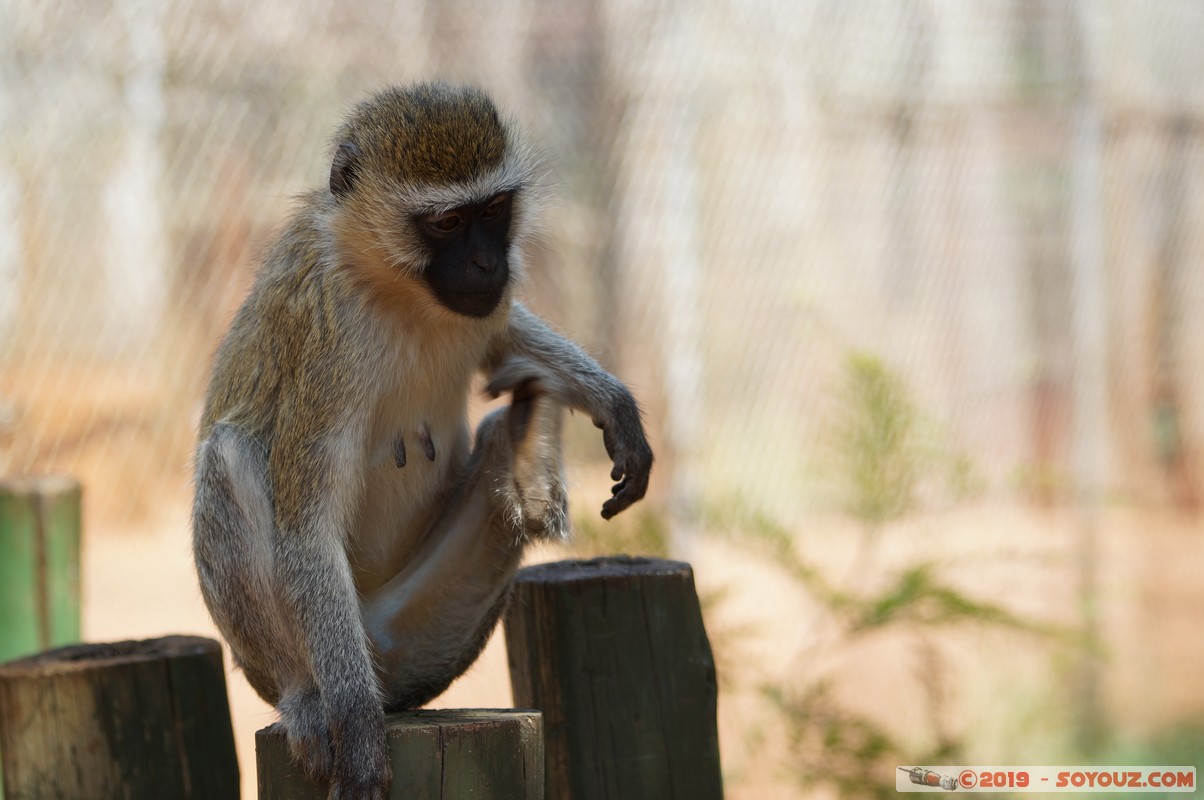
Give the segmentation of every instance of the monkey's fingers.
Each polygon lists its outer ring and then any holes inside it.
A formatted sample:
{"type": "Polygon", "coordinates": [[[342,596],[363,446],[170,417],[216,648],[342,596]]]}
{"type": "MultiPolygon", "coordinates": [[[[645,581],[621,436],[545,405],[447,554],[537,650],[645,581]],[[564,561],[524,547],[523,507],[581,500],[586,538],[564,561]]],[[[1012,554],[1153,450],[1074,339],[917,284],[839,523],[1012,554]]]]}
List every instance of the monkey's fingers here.
{"type": "Polygon", "coordinates": [[[383,726],[383,715],[358,716],[349,721],[342,721],[338,728],[339,732],[334,741],[335,758],[328,796],[328,800],[385,800],[391,780],[391,766],[389,762],[389,750],[383,726]]]}
{"type": "Polygon", "coordinates": [[[627,508],[640,498],[628,495],[629,482],[625,480],[616,485],[616,490],[611,498],[604,502],[601,514],[604,519],[610,519],[627,508]]]}
{"type": "Polygon", "coordinates": [[[627,466],[616,464],[611,473],[612,480],[619,480],[612,488],[612,497],[603,504],[602,513],[603,518],[609,519],[627,508],[645,496],[648,486],[651,467],[651,458],[643,459],[637,457],[626,461],[627,466]]]}
{"type": "Polygon", "coordinates": [[[503,392],[514,391],[520,387],[526,387],[531,395],[540,394],[549,394],[558,395],[562,393],[561,385],[550,373],[531,360],[516,356],[511,356],[491,374],[485,389],[486,394],[495,400],[503,392]]]}
{"type": "Polygon", "coordinates": [[[541,372],[533,362],[520,357],[509,357],[490,375],[485,391],[489,396],[496,399],[502,393],[511,390],[520,384],[541,376],[541,372]]]}
{"type": "Polygon", "coordinates": [[[621,504],[613,498],[604,502],[601,513],[602,518],[608,520],[612,518],[627,507],[621,504]]]}

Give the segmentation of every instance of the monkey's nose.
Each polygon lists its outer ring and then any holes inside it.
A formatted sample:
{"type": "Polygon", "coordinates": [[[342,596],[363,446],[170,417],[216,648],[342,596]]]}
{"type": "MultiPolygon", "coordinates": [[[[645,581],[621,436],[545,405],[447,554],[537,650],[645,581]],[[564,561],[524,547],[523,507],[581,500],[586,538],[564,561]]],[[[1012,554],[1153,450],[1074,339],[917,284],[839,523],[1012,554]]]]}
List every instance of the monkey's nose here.
{"type": "Polygon", "coordinates": [[[475,254],[471,260],[472,265],[486,274],[491,274],[496,270],[498,263],[498,256],[493,253],[483,252],[475,254]]]}

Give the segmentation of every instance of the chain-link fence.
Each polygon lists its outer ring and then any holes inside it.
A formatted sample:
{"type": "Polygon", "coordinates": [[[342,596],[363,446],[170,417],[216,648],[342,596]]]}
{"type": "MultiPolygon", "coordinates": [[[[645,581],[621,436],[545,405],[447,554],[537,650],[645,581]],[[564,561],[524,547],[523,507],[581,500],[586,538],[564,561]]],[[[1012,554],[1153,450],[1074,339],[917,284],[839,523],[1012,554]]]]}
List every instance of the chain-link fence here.
{"type": "Polygon", "coordinates": [[[1204,314],[1204,193],[1204,5],[1192,2],[1004,0],[634,2],[630,0],[451,2],[185,2],[6,0],[0,6],[0,473],[69,471],[86,482],[89,519],[116,529],[166,503],[185,503],[200,394],[212,350],[248,285],[256,256],[288,213],[292,196],[326,180],[329,136],[350,104],[384,84],[438,76],[488,88],[544,152],[557,190],[525,294],[535,309],[579,340],[632,385],[645,407],[659,453],[654,495],[685,526],[710,504],[739,501],[785,524],[833,506],[825,468],[843,368],[857,353],[875,356],[907,384],[924,416],[988,502],[1007,505],[1119,502],[1196,511],[1204,494],[1204,314]]]}
{"type": "MultiPolygon", "coordinates": [[[[1096,436],[1106,487],[1129,496],[1198,504],[1204,415],[1204,326],[1190,310],[1204,301],[1202,151],[1204,11],[1191,4],[1023,2],[955,3],[699,3],[680,6],[590,2],[262,4],[120,2],[7,4],[2,25],[0,259],[5,471],[100,471],[130,486],[182,478],[200,381],[215,341],[245,288],[256,254],[288,211],[291,196],[324,178],[327,138],[350,103],[383,83],[436,75],[479,82],[492,90],[546,151],[559,191],[531,290],[536,305],[636,384],[685,492],[737,491],[784,515],[813,499],[807,479],[833,367],[851,350],[876,352],[904,374],[999,491],[1073,486],[1079,434],[1096,436]],[[1080,424],[1098,393],[1103,417],[1088,430],[1080,424]]],[[[92,503],[125,514],[144,492],[114,489],[92,503]]]]}

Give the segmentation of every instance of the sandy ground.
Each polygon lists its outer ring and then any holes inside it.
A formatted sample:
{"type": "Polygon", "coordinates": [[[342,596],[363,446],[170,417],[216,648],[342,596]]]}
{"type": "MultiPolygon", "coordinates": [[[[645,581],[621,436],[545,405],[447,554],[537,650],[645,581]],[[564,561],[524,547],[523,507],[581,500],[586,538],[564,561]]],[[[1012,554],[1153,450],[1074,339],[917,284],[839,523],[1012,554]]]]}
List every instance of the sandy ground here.
{"type": "MultiPolygon", "coordinates": [[[[707,615],[723,674],[720,714],[721,743],[729,798],[799,798],[782,732],[759,699],[758,687],[770,681],[783,685],[821,675],[836,676],[838,693],[851,706],[873,714],[901,738],[932,736],[923,692],[917,689],[915,641],[890,634],[845,646],[827,641],[825,616],[794,583],[764,560],[731,543],[708,542],[692,553],[701,592],[723,592],[707,615]]],[[[1109,650],[1103,679],[1106,702],[1121,734],[1137,737],[1167,722],[1204,711],[1204,637],[1199,636],[1204,586],[1198,579],[1204,565],[1204,525],[1147,511],[1109,510],[1100,526],[1100,625],[1109,650]]],[[[1069,512],[978,507],[924,518],[891,529],[868,558],[858,553],[856,528],[840,518],[815,518],[797,531],[799,546],[835,580],[868,586],[895,566],[923,557],[940,562],[943,574],[968,591],[1045,622],[1075,621],[1077,519],[1069,512]]],[[[174,633],[217,636],[197,591],[189,550],[185,503],[171,504],[133,530],[88,529],[84,557],[84,636],[95,641],[151,637],[174,633]]],[[[982,763],[1016,763],[1050,754],[1066,732],[1040,714],[1058,701],[1047,650],[1021,637],[941,632],[935,638],[944,656],[947,707],[941,715],[951,730],[966,734],[982,763]]],[[[475,666],[432,705],[439,707],[506,707],[511,701],[503,642],[496,636],[475,666]]],[[[240,674],[231,671],[228,682],[245,798],[255,798],[254,731],[273,722],[275,713],[254,694],[240,674]]]]}

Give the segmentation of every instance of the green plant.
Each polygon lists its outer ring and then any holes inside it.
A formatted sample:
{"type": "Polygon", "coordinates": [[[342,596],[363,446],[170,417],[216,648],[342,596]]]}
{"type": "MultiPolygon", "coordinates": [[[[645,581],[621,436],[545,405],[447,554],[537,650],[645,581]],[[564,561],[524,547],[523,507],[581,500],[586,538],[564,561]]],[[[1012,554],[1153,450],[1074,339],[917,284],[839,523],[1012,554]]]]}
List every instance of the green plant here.
{"type": "Polygon", "coordinates": [[[601,525],[593,515],[582,513],[573,518],[573,533],[568,546],[575,556],[585,558],[620,553],[661,558],[668,557],[670,549],[670,529],[664,514],[652,507],[642,507],[635,511],[629,511],[601,525]]]}
{"type": "Polygon", "coordinates": [[[845,382],[841,392],[841,414],[834,426],[834,470],[846,483],[848,509],[852,514],[869,525],[876,526],[908,511],[914,504],[916,488],[924,463],[924,454],[918,436],[916,408],[899,377],[886,368],[881,359],[863,354],[852,354],[846,363],[845,382]]]}
{"type": "Polygon", "coordinates": [[[827,679],[801,672],[762,687],[762,694],[784,725],[792,749],[791,772],[805,788],[823,787],[846,798],[895,796],[894,769],[898,764],[952,763],[965,743],[941,723],[946,692],[944,659],[930,632],[960,626],[1057,636],[1057,629],[1020,617],[1003,607],[974,598],[942,580],[937,562],[921,558],[894,568],[871,568],[882,529],[920,505],[921,487],[942,488],[956,500],[976,490],[973,463],[949,446],[939,427],[924,417],[901,378],[876,357],[855,353],[848,358],[825,462],[842,487],[845,511],[862,524],[862,545],[853,572],[858,582],[835,580],[801,555],[792,531],[736,502],[708,515],[709,529],[757,551],[786,573],[813,599],[837,633],[826,642],[829,648],[847,647],[862,638],[887,632],[903,633],[914,641],[921,656],[914,680],[925,698],[932,745],[920,751],[892,738],[874,719],[841,705],[827,679]]]}

